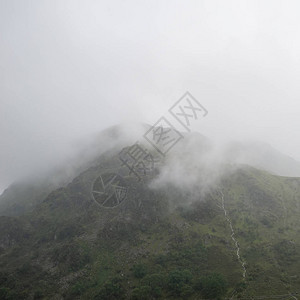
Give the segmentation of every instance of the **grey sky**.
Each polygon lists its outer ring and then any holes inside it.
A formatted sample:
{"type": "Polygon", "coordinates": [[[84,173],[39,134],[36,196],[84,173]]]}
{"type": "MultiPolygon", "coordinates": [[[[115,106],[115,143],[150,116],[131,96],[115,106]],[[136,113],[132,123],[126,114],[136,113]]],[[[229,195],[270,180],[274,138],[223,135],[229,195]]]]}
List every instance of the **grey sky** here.
{"type": "Polygon", "coordinates": [[[188,89],[209,111],[209,115],[192,128],[211,138],[253,138],[266,141],[285,153],[300,160],[299,118],[300,112],[300,21],[299,17],[300,5],[299,1],[211,1],[158,1],[26,0],[0,0],[0,191],[16,178],[34,170],[59,161],[69,154],[73,140],[101,130],[106,127],[125,121],[139,121],[154,123],[188,89]]]}

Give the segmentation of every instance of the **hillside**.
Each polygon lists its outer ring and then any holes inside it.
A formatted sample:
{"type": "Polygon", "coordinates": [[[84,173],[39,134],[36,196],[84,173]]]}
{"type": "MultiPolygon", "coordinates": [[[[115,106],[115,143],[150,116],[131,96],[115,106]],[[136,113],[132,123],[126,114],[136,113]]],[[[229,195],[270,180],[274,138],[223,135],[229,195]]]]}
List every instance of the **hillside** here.
{"type": "Polygon", "coordinates": [[[203,193],[192,192],[202,183],[196,181],[190,188],[183,189],[169,183],[155,188],[148,184],[159,175],[159,169],[139,180],[124,167],[120,168],[120,161],[114,153],[108,153],[101,156],[95,165],[84,171],[69,184],[52,192],[29,213],[16,217],[0,216],[0,299],[193,299],[226,297],[246,298],[264,295],[289,295],[300,291],[299,271],[300,267],[300,179],[276,176],[247,166],[225,166],[221,177],[203,193]],[[100,180],[107,182],[117,182],[117,186],[126,188],[127,192],[124,196],[103,200],[100,180]]]}
{"type": "MultiPolygon", "coordinates": [[[[91,136],[80,141],[78,148],[74,152],[69,159],[54,168],[49,167],[49,170],[18,180],[9,186],[0,196],[0,216],[18,216],[31,211],[46,198],[47,195],[58,188],[65,186],[87,169],[100,163],[101,159],[99,157],[103,154],[109,152],[116,155],[122,148],[133,144],[137,141],[143,142],[143,134],[150,128],[149,124],[132,123],[113,126],[97,134],[91,136]]],[[[192,161],[205,160],[209,163],[213,164],[216,162],[236,165],[245,164],[271,173],[276,175],[294,177],[300,177],[300,163],[275,149],[267,144],[259,142],[231,142],[219,149],[211,140],[199,133],[193,133],[189,134],[181,133],[185,138],[172,149],[173,156],[173,160],[178,160],[178,155],[182,161],[188,160],[188,164],[193,164],[192,161]]]]}
{"type": "Polygon", "coordinates": [[[135,124],[133,125],[128,124],[124,125],[119,125],[110,127],[98,133],[81,139],[76,142],[76,148],[73,152],[69,154],[69,158],[54,167],[51,164],[48,169],[36,174],[31,174],[25,178],[21,178],[9,186],[0,196],[0,215],[7,216],[18,216],[33,210],[35,206],[43,201],[49,193],[60,187],[65,186],[81,173],[90,167],[98,164],[99,157],[106,152],[115,153],[127,145],[135,142],[149,126],[145,124],[135,124]]]}
{"type": "Polygon", "coordinates": [[[232,142],[227,145],[224,156],[230,161],[241,164],[247,164],[253,166],[257,168],[262,169],[277,175],[293,177],[300,177],[300,163],[294,159],[286,155],[275,149],[270,145],[266,143],[260,142],[232,142]]]}

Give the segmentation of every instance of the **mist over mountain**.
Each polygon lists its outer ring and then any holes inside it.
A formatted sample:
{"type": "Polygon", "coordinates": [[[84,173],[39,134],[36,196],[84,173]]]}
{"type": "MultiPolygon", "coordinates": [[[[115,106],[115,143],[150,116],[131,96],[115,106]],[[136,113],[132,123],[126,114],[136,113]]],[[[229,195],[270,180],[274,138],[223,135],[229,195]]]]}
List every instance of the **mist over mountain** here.
{"type": "MultiPolygon", "coordinates": [[[[156,153],[157,158],[163,159],[163,164],[158,166],[159,176],[150,184],[153,189],[170,185],[178,188],[196,190],[192,193],[202,193],[214,186],[228,170],[227,164],[239,169],[240,165],[249,165],[281,176],[300,177],[300,163],[281,153],[265,143],[253,142],[230,142],[218,144],[199,133],[182,133],[184,137],[173,147],[165,158],[161,154],[156,153]]],[[[142,123],[124,123],[106,129],[101,132],[78,143],[78,150],[74,146],[72,155],[66,160],[54,168],[50,166],[48,170],[37,170],[35,175],[30,175],[26,178],[17,181],[4,191],[0,198],[0,211],[2,215],[17,215],[33,209],[36,204],[41,202],[47,194],[56,189],[65,186],[81,173],[90,167],[96,165],[103,154],[109,153],[117,156],[124,147],[132,146],[137,142],[148,149],[155,150],[142,136],[152,127],[148,124],[142,123]]]]}
{"type": "Polygon", "coordinates": [[[82,139],[73,144],[72,151],[68,152],[68,156],[54,165],[48,165],[48,169],[44,167],[40,169],[34,168],[34,174],[30,167],[26,177],[19,178],[9,187],[4,191],[0,197],[0,210],[4,215],[17,214],[21,213],[28,209],[32,209],[36,203],[41,202],[45,196],[53,190],[66,185],[87,168],[95,164],[101,155],[106,152],[115,153],[124,147],[129,145],[135,142],[142,132],[143,128],[141,124],[132,125],[128,124],[111,127],[99,133],[82,139]]]}
{"type": "Polygon", "coordinates": [[[129,0],[41,0],[0,0],[0,300],[78,300],[233,299],[298,299],[300,294],[300,117],[300,59],[300,3],[296,1],[266,0],[186,0],[145,1],[129,0]]]}
{"type": "Polygon", "coordinates": [[[227,149],[225,151],[225,156],[228,161],[232,161],[238,164],[247,164],[267,171],[274,174],[282,176],[295,177],[300,177],[300,163],[293,158],[275,149],[270,145],[266,143],[252,141],[254,142],[232,142],[231,144],[227,145],[227,149]]]}
{"type": "Polygon", "coordinates": [[[300,285],[298,274],[300,249],[299,231],[300,189],[299,178],[277,176],[255,168],[249,164],[265,162],[266,149],[282,168],[288,161],[284,155],[263,144],[241,147],[240,143],[233,143],[238,155],[228,157],[228,147],[221,148],[199,133],[188,133],[163,157],[139,135],[152,128],[148,125],[134,125],[135,132],[122,125],[106,129],[82,151],[69,162],[69,169],[65,165],[41,177],[32,178],[26,182],[12,184],[1,196],[0,238],[1,294],[2,299],[34,298],[59,299],[192,299],[202,297],[213,299],[230,296],[236,298],[265,295],[297,295],[300,285]],[[135,153],[139,146],[147,148],[147,158],[152,157],[150,169],[139,168],[122,163],[120,153],[135,153]]]}

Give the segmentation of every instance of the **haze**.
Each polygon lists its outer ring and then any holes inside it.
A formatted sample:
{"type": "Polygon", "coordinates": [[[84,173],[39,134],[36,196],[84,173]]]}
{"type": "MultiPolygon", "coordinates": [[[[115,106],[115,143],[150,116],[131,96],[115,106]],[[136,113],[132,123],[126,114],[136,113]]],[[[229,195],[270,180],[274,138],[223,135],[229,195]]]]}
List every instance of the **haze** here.
{"type": "Polygon", "coordinates": [[[57,164],[71,155],[80,141],[110,126],[128,121],[154,123],[188,90],[208,111],[208,115],[193,125],[193,129],[212,139],[221,140],[237,139],[265,141],[281,151],[299,160],[300,96],[299,82],[300,78],[300,38],[299,1],[118,1],[64,0],[32,1],[0,0],[0,135],[1,139],[0,156],[0,192],[16,179],[57,164]]]}

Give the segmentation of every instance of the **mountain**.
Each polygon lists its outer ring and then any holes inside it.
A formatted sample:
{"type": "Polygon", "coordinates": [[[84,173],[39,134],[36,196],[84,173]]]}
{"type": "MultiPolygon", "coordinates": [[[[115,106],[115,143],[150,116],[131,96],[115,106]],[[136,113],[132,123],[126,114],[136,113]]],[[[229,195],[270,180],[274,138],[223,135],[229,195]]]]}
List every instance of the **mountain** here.
{"type": "Polygon", "coordinates": [[[76,150],[62,163],[46,171],[43,171],[38,174],[32,174],[15,182],[6,189],[0,196],[0,215],[11,216],[17,216],[33,210],[36,205],[42,202],[49,193],[60,187],[65,186],[86,169],[96,164],[101,154],[110,151],[113,153],[119,149],[135,142],[150,126],[145,124],[124,124],[111,127],[101,132],[80,140],[75,144],[76,150]]]}
{"type": "MultiPolygon", "coordinates": [[[[133,123],[119,125],[108,128],[100,133],[81,140],[76,144],[77,150],[72,154],[70,158],[63,163],[45,172],[31,176],[17,181],[7,188],[0,197],[0,215],[11,216],[17,216],[33,210],[36,205],[42,202],[49,193],[60,187],[65,186],[83,171],[96,164],[101,154],[108,151],[115,152],[119,151],[127,145],[131,145],[138,141],[144,143],[143,134],[152,127],[147,124],[139,124],[133,123]]],[[[177,154],[182,153],[188,157],[202,157],[210,163],[217,161],[228,164],[243,164],[252,166],[259,169],[265,170],[276,175],[294,177],[300,177],[300,163],[292,158],[283,154],[266,143],[258,142],[239,142],[233,141],[222,147],[216,147],[210,139],[198,133],[193,133],[189,134],[181,133],[184,139],[171,150],[177,154]]]]}
{"type": "Polygon", "coordinates": [[[259,142],[232,142],[227,145],[225,152],[225,157],[230,161],[240,164],[247,164],[255,167],[261,169],[265,170],[274,174],[291,177],[300,177],[300,162],[299,162],[275,149],[267,143],[259,142]]]}
{"type": "MultiPolygon", "coordinates": [[[[296,296],[300,289],[299,271],[300,267],[300,178],[278,176],[246,165],[222,163],[218,161],[219,155],[211,155],[213,144],[199,133],[184,137],[183,143],[176,145],[166,156],[154,161],[153,168],[144,169],[140,166],[133,173],[120,159],[120,151],[133,151],[131,143],[124,147],[114,146],[93,159],[67,184],[52,191],[45,197],[41,197],[30,210],[17,216],[0,216],[0,299],[216,299],[226,297],[231,299],[260,297],[264,295],[266,299],[296,296]]],[[[151,150],[149,155],[157,158],[155,151],[151,150]]]]}

